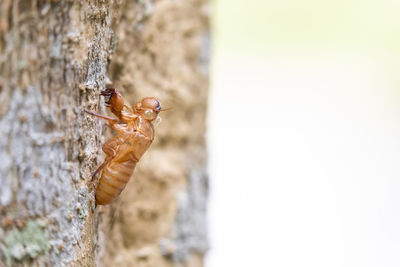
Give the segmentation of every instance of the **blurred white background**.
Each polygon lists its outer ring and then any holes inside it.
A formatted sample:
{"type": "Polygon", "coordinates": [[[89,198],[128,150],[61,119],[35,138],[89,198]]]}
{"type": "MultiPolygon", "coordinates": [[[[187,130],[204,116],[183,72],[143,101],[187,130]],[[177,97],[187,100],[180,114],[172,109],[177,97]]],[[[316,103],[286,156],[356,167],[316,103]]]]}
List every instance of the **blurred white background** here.
{"type": "Polygon", "coordinates": [[[359,0],[337,1],[302,0],[298,1],[217,0],[214,4],[212,75],[209,115],[209,139],[211,192],[209,217],[211,249],[206,262],[208,267],[239,266],[363,266],[400,266],[400,47],[400,1],[359,0]]]}

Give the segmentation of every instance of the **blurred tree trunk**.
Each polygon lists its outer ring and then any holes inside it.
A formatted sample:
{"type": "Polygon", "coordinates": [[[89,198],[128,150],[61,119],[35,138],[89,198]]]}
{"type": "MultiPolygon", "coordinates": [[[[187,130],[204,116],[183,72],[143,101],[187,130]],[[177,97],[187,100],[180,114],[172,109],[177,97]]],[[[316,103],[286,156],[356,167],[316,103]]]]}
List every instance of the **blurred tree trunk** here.
{"type": "Polygon", "coordinates": [[[201,266],[207,246],[205,220],[207,192],[205,137],[205,114],[207,97],[208,43],[208,24],[207,3],[202,0],[77,1],[3,0],[0,4],[0,259],[0,265],[67,266],[201,266]],[[163,122],[156,128],[156,140],[139,163],[133,177],[117,201],[106,207],[94,207],[94,186],[89,175],[103,160],[101,145],[110,134],[102,122],[85,114],[84,108],[105,114],[104,100],[99,97],[100,90],[111,84],[119,89],[132,104],[144,96],[154,96],[159,98],[164,107],[173,107],[170,111],[162,112],[163,122]]]}

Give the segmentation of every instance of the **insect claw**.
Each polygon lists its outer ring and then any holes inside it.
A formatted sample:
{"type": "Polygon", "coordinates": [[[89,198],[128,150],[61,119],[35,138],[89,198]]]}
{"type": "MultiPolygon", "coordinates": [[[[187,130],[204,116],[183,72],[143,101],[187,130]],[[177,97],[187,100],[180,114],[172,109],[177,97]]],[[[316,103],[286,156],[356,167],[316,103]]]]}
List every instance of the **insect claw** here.
{"type": "Polygon", "coordinates": [[[107,101],[106,99],[106,104],[110,104],[110,101],[114,94],[117,94],[117,90],[114,88],[106,88],[106,89],[100,92],[101,97],[102,96],[109,97],[107,101]]]}
{"type": "Polygon", "coordinates": [[[111,96],[117,93],[115,92],[117,92],[115,88],[108,88],[100,92],[100,95],[105,96],[113,97],[111,96]]]}
{"type": "Polygon", "coordinates": [[[99,94],[106,96],[104,95],[109,96],[116,93],[116,89],[114,88],[106,88],[105,90],[101,91],[101,93],[99,94]]]}

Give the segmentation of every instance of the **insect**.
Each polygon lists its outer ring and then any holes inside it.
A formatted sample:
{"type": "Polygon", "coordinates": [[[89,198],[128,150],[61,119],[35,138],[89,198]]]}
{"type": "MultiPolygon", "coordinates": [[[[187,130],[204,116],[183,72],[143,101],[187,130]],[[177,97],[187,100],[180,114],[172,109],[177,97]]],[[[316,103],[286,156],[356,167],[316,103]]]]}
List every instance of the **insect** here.
{"type": "Polygon", "coordinates": [[[92,175],[92,180],[102,170],[102,174],[95,192],[96,201],[96,205],[106,205],[113,201],[121,192],[125,187],[133,173],[137,163],[152,143],[155,134],[153,122],[157,118],[161,108],[160,102],[156,98],[152,97],[143,98],[142,100],[131,107],[126,104],[121,94],[114,88],[108,88],[100,93],[107,98],[106,105],[117,118],[114,118],[84,110],[89,114],[107,121],[109,126],[117,132],[116,136],[106,141],[102,147],[102,149],[106,155],[104,162],[100,165],[92,175]]]}

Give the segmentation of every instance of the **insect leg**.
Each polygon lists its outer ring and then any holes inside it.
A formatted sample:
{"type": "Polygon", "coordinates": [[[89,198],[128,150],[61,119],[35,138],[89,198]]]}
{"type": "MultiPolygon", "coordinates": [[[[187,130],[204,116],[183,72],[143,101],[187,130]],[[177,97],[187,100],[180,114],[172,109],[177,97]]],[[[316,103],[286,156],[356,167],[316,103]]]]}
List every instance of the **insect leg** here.
{"type": "Polygon", "coordinates": [[[126,105],[123,106],[131,113],[133,113],[134,112],[132,108],[130,106],[126,105]]]}
{"type": "Polygon", "coordinates": [[[99,114],[97,114],[87,110],[83,110],[87,113],[96,117],[101,118],[106,120],[111,124],[118,123],[118,119],[116,119],[106,116],[99,114]]]}
{"type": "Polygon", "coordinates": [[[112,159],[112,157],[107,157],[103,163],[93,172],[91,176],[92,176],[92,182],[99,171],[100,172],[112,159]]]}
{"type": "Polygon", "coordinates": [[[95,172],[92,173],[92,181],[97,174],[99,172],[116,156],[118,147],[119,147],[120,143],[119,139],[114,138],[109,140],[103,145],[102,149],[105,153],[107,155],[105,161],[97,168],[95,172]]]}

